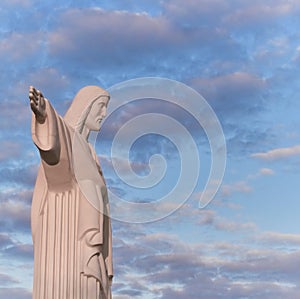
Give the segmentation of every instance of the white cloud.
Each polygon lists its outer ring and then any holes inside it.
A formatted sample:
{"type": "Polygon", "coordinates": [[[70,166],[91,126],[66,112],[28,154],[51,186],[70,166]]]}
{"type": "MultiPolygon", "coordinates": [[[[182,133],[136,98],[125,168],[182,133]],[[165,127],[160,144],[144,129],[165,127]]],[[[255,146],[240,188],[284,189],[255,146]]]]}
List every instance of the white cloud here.
{"type": "MultiPolygon", "coordinates": [[[[69,83],[69,80],[67,76],[63,74],[57,69],[53,67],[47,68],[40,68],[28,74],[26,78],[26,86],[24,86],[27,92],[30,84],[34,86],[43,92],[44,96],[52,102],[57,99],[60,95],[64,93],[65,90],[69,83]]],[[[57,103],[60,104],[62,103],[57,103]]]]}
{"type": "Polygon", "coordinates": [[[263,168],[259,169],[257,173],[253,174],[250,174],[248,177],[248,179],[256,179],[262,176],[271,176],[275,174],[275,171],[273,169],[269,168],[263,168]]]}
{"type": "Polygon", "coordinates": [[[6,161],[10,159],[15,158],[19,156],[21,151],[20,145],[18,142],[14,141],[10,140],[12,141],[2,141],[0,156],[0,161],[6,161]]]}
{"type": "Polygon", "coordinates": [[[191,83],[199,90],[203,92],[207,96],[212,99],[219,98],[227,98],[232,101],[233,100],[242,100],[243,97],[247,97],[256,93],[262,90],[266,85],[265,79],[260,78],[253,74],[244,72],[235,72],[228,74],[222,75],[210,78],[197,78],[193,79],[191,83]]]}
{"type": "Polygon", "coordinates": [[[10,200],[2,202],[1,201],[0,210],[0,229],[3,231],[29,231],[30,229],[30,206],[25,202],[10,200]]]}
{"type": "Polygon", "coordinates": [[[248,182],[244,181],[239,181],[232,184],[223,184],[221,187],[221,192],[222,196],[227,197],[231,196],[234,193],[249,193],[252,191],[252,187],[248,185],[248,182]]]}
{"type": "Polygon", "coordinates": [[[31,299],[32,297],[31,291],[27,290],[29,289],[15,287],[13,288],[0,288],[0,296],[1,298],[20,299],[31,299]]]}
{"type": "Polygon", "coordinates": [[[295,146],[283,148],[279,148],[275,149],[265,152],[255,153],[251,155],[251,157],[266,160],[276,160],[288,158],[293,156],[300,155],[300,145],[295,145],[295,146]]]}
{"type": "Polygon", "coordinates": [[[271,169],[269,168],[262,168],[259,170],[259,174],[264,175],[274,175],[275,172],[271,169]]]}
{"type": "Polygon", "coordinates": [[[32,5],[32,0],[2,0],[2,4],[9,6],[17,6],[30,7],[28,6],[32,5]]]}
{"type": "Polygon", "coordinates": [[[1,286],[6,285],[15,284],[19,282],[18,280],[13,277],[6,274],[4,274],[0,273],[0,285],[3,285],[1,286]]]}
{"type": "Polygon", "coordinates": [[[6,38],[1,39],[0,44],[0,56],[2,60],[9,61],[14,63],[22,61],[22,60],[31,58],[32,60],[34,54],[41,50],[41,44],[40,40],[42,37],[39,32],[29,33],[25,33],[13,32],[6,38]]]}
{"type": "MultiPolygon", "coordinates": [[[[67,60],[69,55],[77,57],[82,56],[81,59],[88,62],[92,57],[96,63],[98,58],[112,56],[110,55],[121,57],[125,53],[134,53],[146,51],[154,51],[158,44],[162,46],[183,41],[186,38],[182,32],[174,32],[167,20],[158,17],[154,18],[146,14],[138,14],[121,11],[106,11],[99,9],[72,9],[61,15],[61,26],[49,35],[50,50],[53,55],[64,55],[67,60]],[[93,42],[92,47],[90,42],[92,39],[93,42]]],[[[127,55],[127,58],[132,59],[131,55],[127,55]]],[[[101,63],[106,63],[102,59],[101,63]]]]}
{"type": "MultiPolygon", "coordinates": [[[[116,251],[118,258],[116,284],[113,295],[120,296],[131,295],[132,299],[141,297],[170,298],[178,297],[187,298],[219,298],[226,299],[255,296],[255,298],[263,298],[266,289],[272,297],[278,299],[283,297],[291,299],[299,289],[297,285],[297,262],[299,258],[299,253],[288,253],[283,250],[264,247],[259,248],[257,241],[265,241],[256,238],[255,247],[252,239],[245,238],[243,242],[205,242],[192,245],[173,235],[169,232],[152,234],[140,231],[133,236],[123,238],[123,245],[118,247],[116,251]],[[199,280],[203,286],[199,294],[199,280]],[[215,294],[223,294],[219,296],[215,294]]],[[[215,216],[213,212],[209,212],[210,215],[215,216]]]]}
{"type": "Polygon", "coordinates": [[[213,210],[201,210],[199,213],[198,219],[198,223],[200,226],[205,225],[211,226],[213,228],[217,230],[229,232],[247,232],[249,233],[254,231],[257,230],[257,226],[255,223],[251,222],[239,222],[226,218],[221,217],[213,210]]]}
{"type": "MultiPolygon", "coordinates": [[[[235,9],[229,14],[224,18],[225,23],[231,26],[235,26],[240,29],[244,26],[252,26],[265,25],[281,17],[287,16],[292,13],[299,10],[299,2],[294,0],[289,2],[282,0],[271,0],[260,1],[256,0],[251,2],[239,1],[238,5],[235,5],[235,9]]],[[[264,27],[267,28],[267,26],[264,27]]]]}
{"type": "Polygon", "coordinates": [[[260,235],[259,239],[263,242],[267,242],[272,244],[285,245],[291,245],[289,246],[296,245],[300,245],[300,234],[282,233],[278,232],[274,232],[270,231],[271,232],[265,232],[260,235]]]}

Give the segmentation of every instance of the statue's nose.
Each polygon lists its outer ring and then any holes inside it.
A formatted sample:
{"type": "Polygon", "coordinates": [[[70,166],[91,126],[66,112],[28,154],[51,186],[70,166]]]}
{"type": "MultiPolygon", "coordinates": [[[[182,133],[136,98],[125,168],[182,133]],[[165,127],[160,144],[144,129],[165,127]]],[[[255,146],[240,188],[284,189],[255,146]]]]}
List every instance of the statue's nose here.
{"type": "Polygon", "coordinates": [[[107,110],[106,107],[103,107],[101,113],[102,118],[106,117],[107,110]]]}

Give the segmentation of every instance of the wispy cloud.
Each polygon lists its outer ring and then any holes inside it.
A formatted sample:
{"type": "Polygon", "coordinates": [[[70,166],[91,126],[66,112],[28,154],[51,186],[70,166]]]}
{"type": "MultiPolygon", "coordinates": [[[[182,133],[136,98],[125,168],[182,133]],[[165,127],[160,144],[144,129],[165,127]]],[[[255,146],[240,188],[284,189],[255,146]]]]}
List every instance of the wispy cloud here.
{"type": "Polygon", "coordinates": [[[9,159],[18,158],[21,152],[20,145],[17,141],[13,140],[9,141],[3,141],[0,156],[0,161],[6,161],[9,159]]]}
{"type": "Polygon", "coordinates": [[[30,191],[10,192],[1,193],[0,200],[0,230],[3,232],[13,232],[11,231],[18,232],[30,232],[30,208],[32,191],[30,191]]]}
{"type": "Polygon", "coordinates": [[[275,172],[273,172],[275,171],[269,168],[262,168],[259,170],[259,174],[262,175],[269,175],[267,176],[271,175],[274,175],[275,172]]]}
{"type": "Polygon", "coordinates": [[[252,2],[251,5],[245,2],[239,1],[240,3],[239,9],[234,10],[225,20],[231,24],[236,26],[239,28],[243,28],[245,26],[259,26],[263,25],[265,29],[268,29],[266,25],[276,21],[282,17],[285,17],[299,10],[299,3],[296,1],[292,1],[288,3],[282,0],[276,0],[270,5],[269,1],[265,1],[261,2],[257,1],[252,2]]]}
{"type": "Polygon", "coordinates": [[[270,232],[265,232],[261,234],[260,238],[262,242],[267,242],[271,244],[278,245],[287,245],[285,246],[291,245],[289,246],[298,245],[299,247],[300,243],[300,234],[284,233],[276,232],[268,231],[270,232]]]}
{"type": "Polygon", "coordinates": [[[32,298],[32,294],[31,293],[28,289],[22,288],[0,288],[0,294],[1,298],[19,299],[30,299],[32,298]]]}
{"type": "Polygon", "coordinates": [[[33,257],[33,245],[31,244],[16,244],[16,245],[8,247],[2,251],[2,256],[5,258],[9,259],[14,258],[14,260],[27,260],[32,261],[33,257]]]}
{"type": "Polygon", "coordinates": [[[7,247],[13,244],[14,244],[14,243],[8,234],[4,233],[0,233],[0,249],[6,248],[7,247]]]}
{"type": "Polygon", "coordinates": [[[0,286],[4,286],[12,284],[18,283],[19,281],[13,277],[9,276],[10,275],[2,274],[0,272],[0,286]]]}
{"type": "Polygon", "coordinates": [[[252,154],[251,157],[266,160],[272,161],[273,160],[277,160],[289,158],[293,156],[297,156],[300,155],[300,145],[294,145],[296,146],[289,147],[279,148],[271,150],[266,152],[256,153],[252,154]]]}
{"type": "Polygon", "coordinates": [[[26,166],[12,167],[14,166],[0,168],[0,174],[3,178],[2,183],[5,183],[9,185],[11,184],[16,185],[16,184],[21,185],[32,187],[34,184],[37,172],[37,168],[38,169],[36,164],[30,165],[30,164],[26,166]]]}
{"type": "Polygon", "coordinates": [[[299,254],[282,252],[274,249],[256,249],[246,243],[242,244],[226,243],[189,245],[169,233],[165,234],[159,234],[141,235],[137,234],[133,240],[124,242],[117,250],[118,256],[125,255],[127,263],[118,263],[120,276],[115,279],[123,282],[116,285],[115,292],[116,296],[128,295],[131,289],[136,290],[131,296],[145,296],[152,293],[157,298],[170,298],[175,295],[185,298],[234,298],[240,296],[251,296],[255,293],[261,299],[266,289],[277,299],[284,295],[291,299],[299,289],[297,285],[297,266],[291,263],[299,260],[299,254]],[[146,283],[138,284],[132,285],[132,279],[146,283]],[[201,284],[201,292],[199,292],[199,284],[201,284]],[[132,269],[130,274],[128,268],[132,269]]]}
{"type": "Polygon", "coordinates": [[[252,191],[252,187],[250,186],[249,186],[248,182],[244,181],[239,181],[232,184],[224,184],[221,186],[221,190],[222,196],[226,197],[230,196],[234,193],[238,192],[239,193],[248,193],[252,191]]]}
{"type": "Polygon", "coordinates": [[[32,61],[34,57],[41,48],[39,42],[40,36],[39,38],[39,33],[31,33],[27,34],[15,32],[13,32],[10,36],[0,41],[0,57],[5,57],[12,63],[17,63],[21,61],[30,59],[30,57],[32,61]]]}
{"type": "Polygon", "coordinates": [[[261,98],[259,96],[263,90],[267,86],[267,82],[264,79],[260,78],[253,74],[244,72],[234,72],[234,73],[208,78],[196,78],[192,80],[192,85],[198,90],[217,108],[222,107],[222,113],[227,108],[229,113],[233,113],[236,111],[241,111],[241,108],[248,110],[248,112],[262,109],[262,105],[261,98]],[[252,102],[248,100],[252,98],[252,102]]]}
{"type": "Polygon", "coordinates": [[[200,226],[205,225],[209,226],[217,230],[228,232],[239,232],[244,231],[249,233],[254,231],[257,230],[257,226],[255,223],[251,222],[239,222],[220,217],[215,210],[204,210],[199,213],[199,218],[198,223],[200,226]]]}
{"type": "Polygon", "coordinates": [[[250,180],[257,179],[261,177],[267,176],[271,176],[275,175],[276,172],[272,169],[271,168],[263,167],[264,168],[260,168],[255,174],[250,174],[247,179],[250,180]]]}

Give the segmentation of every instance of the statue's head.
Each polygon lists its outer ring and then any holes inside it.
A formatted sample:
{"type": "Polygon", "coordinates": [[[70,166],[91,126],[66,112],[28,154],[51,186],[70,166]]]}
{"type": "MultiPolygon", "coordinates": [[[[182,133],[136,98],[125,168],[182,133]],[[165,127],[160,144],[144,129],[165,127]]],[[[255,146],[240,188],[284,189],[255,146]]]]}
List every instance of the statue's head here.
{"type": "MultiPolygon", "coordinates": [[[[82,114],[82,121],[85,126],[90,130],[88,131],[99,131],[100,129],[102,120],[104,119],[106,115],[107,107],[109,101],[109,97],[107,96],[101,96],[92,103],[86,110],[86,116],[82,114]]],[[[82,128],[77,128],[81,131],[82,128]]],[[[80,123],[79,126],[80,127],[80,123]]]]}
{"type": "Polygon", "coordinates": [[[79,91],[74,98],[71,104],[64,117],[64,119],[70,126],[79,131],[81,131],[85,124],[90,130],[98,131],[100,128],[101,122],[106,115],[106,110],[109,100],[109,93],[105,90],[97,86],[86,86],[79,91]]]}

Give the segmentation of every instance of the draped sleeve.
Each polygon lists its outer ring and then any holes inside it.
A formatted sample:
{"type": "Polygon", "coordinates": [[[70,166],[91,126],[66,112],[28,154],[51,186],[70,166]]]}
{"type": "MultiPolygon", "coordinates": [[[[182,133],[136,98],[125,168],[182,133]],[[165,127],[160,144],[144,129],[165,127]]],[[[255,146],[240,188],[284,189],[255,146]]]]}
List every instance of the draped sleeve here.
{"type": "Polygon", "coordinates": [[[32,139],[39,151],[41,159],[41,164],[39,168],[33,195],[31,214],[31,225],[33,240],[35,239],[35,235],[36,227],[38,224],[39,215],[43,212],[44,205],[48,192],[55,191],[64,191],[72,189],[72,165],[70,157],[71,147],[70,128],[67,128],[62,118],[57,114],[55,110],[51,105],[49,101],[45,99],[46,109],[46,113],[47,115],[44,123],[39,123],[36,119],[34,114],[32,114],[31,130],[32,132],[32,139]]]}
{"type": "Polygon", "coordinates": [[[70,189],[73,177],[72,172],[71,145],[70,130],[60,116],[56,112],[49,102],[45,98],[46,106],[46,113],[47,115],[44,123],[39,123],[33,114],[32,121],[32,138],[40,153],[42,165],[47,183],[48,190],[63,191],[70,189]]]}

